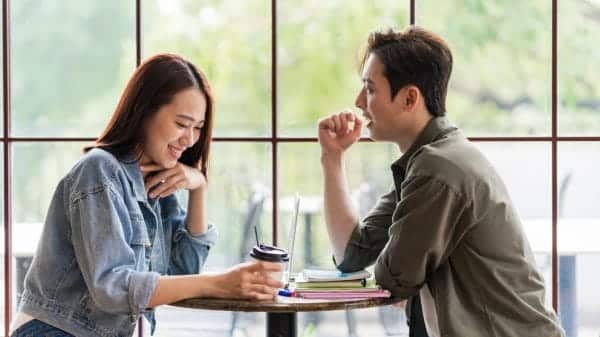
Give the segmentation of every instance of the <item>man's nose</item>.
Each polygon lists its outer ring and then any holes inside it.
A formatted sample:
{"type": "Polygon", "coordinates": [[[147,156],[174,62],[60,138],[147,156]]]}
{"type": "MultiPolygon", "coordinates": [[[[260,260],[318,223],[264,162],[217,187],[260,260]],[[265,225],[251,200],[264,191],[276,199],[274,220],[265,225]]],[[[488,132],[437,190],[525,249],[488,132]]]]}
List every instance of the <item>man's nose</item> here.
{"type": "Polygon", "coordinates": [[[355,106],[361,109],[364,109],[365,105],[364,100],[365,97],[364,92],[365,92],[364,88],[362,89],[361,89],[355,100],[355,106]]]}

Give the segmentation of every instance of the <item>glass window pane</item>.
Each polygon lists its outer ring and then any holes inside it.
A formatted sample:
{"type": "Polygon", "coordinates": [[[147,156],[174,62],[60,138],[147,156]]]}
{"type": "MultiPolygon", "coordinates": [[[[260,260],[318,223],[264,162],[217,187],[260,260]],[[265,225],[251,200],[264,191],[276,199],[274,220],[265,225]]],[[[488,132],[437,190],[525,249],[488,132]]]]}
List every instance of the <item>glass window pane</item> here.
{"type": "MultiPolygon", "coordinates": [[[[297,191],[301,196],[300,217],[298,223],[294,256],[293,272],[298,272],[309,266],[333,268],[331,247],[323,218],[322,179],[320,160],[320,149],[318,143],[289,143],[280,145],[279,159],[280,159],[279,171],[280,185],[278,242],[287,249],[289,243],[288,235],[292,208],[292,198],[297,191]]],[[[374,204],[378,196],[390,190],[393,182],[389,166],[399,155],[396,147],[389,144],[376,144],[368,142],[361,142],[350,149],[347,156],[347,171],[351,193],[360,211],[361,215],[365,215],[374,204]]],[[[348,320],[355,321],[358,335],[384,335],[384,331],[407,332],[403,311],[395,307],[354,310],[349,314],[343,311],[337,311],[321,313],[299,313],[299,335],[312,333],[316,336],[348,336],[348,320]],[[379,322],[384,319],[385,325],[379,322]]]]}
{"type": "Polygon", "coordinates": [[[546,290],[546,296],[545,301],[547,306],[551,307],[552,282],[551,247],[552,243],[551,200],[551,147],[549,143],[521,142],[480,142],[475,143],[491,162],[503,180],[521,219],[524,230],[535,256],[538,267],[544,278],[546,290]]]}
{"type": "MultiPolygon", "coordinates": [[[[211,250],[205,270],[221,270],[241,261],[247,257],[248,249],[241,246],[243,240],[247,237],[254,239],[253,235],[248,236],[243,230],[243,224],[258,225],[261,230],[263,240],[270,241],[272,224],[271,217],[263,205],[270,202],[271,170],[270,157],[270,144],[238,143],[215,143],[212,151],[213,158],[209,176],[209,221],[217,225],[220,235],[216,245],[211,250]],[[261,206],[249,223],[249,209],[261,206]],[[244,156],[232,156],[231,153],[244,153],[244,156]]],[[[24,275],[37,244],[47,209],[56,185],[81,155],[82,143],[69,143],[27,144],[17,143],[14,150],[13,184],[20,187],[13,190],[14,196],[13,252],[15,260],[15,285],[22,284],[24,275]]],[[[201,327],[210,330],[219,315],[209,312],[188,311],[169,307],[163,307],[158,310],[158,336],[171,336],[173,331],[203,331],[201,327]]],[[[254,329],[263,333],[261,315],[250,316],[242,314],[238,328],[254,329]]],[[[231,318],[231,313],[222,312],[220,319],[229,324],[231,318]]],[[[181,193],[179,197],[183,205],[187,208],[186,193],[181,193]]],[[[16,285],[16,290],[23,289],[16,285]]]]}
{"type": "Polygon", "coordinates": [[[380,1],[363,1],[351,2],[339,0],[330,0],[325,3],[317,0],[303,1],[278,1],[278,96],[279,111],[278,126],[281,134],[287,136],[316,136],[316,128],[315,121],[321,117],[354,106],[354,100],[362,84],[358,73],[359,55],[366,42],[369,32],[376,28],[403,27],[408,24],[408,2],[388,0],[380,1]]]}
{"type": "MultiPolygon", "coordinates": [[[[546,282],[547,293],[546,300],[548,306],[551,302],[551,261],[550,257],[551,237],[551,224],[550,145],[545,143],[493,143],[483,142],[476,144],[496,168],[503,179],[523,221],[524,229],[536,255],[536,260],[546,282]],[[527,166],[519,163],[528,162],[527,166]]],[[[305,266],[332,267],[331,252],[322,212],[322,178],[318,144],[282,144],[281,149],[281,176],[280,223],[279,242],[285,242],[290,219],[289,198],[297,191],[302,195],[301,218],[298,228],[298,236],[294,271],[298,272],[305,266]]],[[[361,214],[365,214],[373,204],[377,197],[389,189],[392,183],[389,164],[399,156],[395,146],[370,143],[360,143],[358,147],[353,147],[347,158],[347,167],[350,189],[361,214]]],[[[359,328],[373,323],[361,317],[358,324],[359,328]]],[[[312,324],[311,315],[306,315],[305,322],[312,324]]],[[[384,317],[380,312],[374,317],[384,317]]],[[[384,329],[385,325],[378,328],[384,329]]]]}
{"type": "MultiPolygon", "coordinates": [[[[320,149],[317,143],[302,143],[280,144],[280,181],[279,220],[280,228],[278,241],[283,243],[289,241],[287,235],[291,221],[292,204],[291,199],[296,192],[301,194],[300,217],[297,229],[297,246],[295,247],[294,272],[300,271],[305,267],[311,266],[324,267],[332,267],[331,252],[329,241],[323,218],[323,190],[322,171],[320,161],[320,149]]],[[[361,215],[366,215],[379,196],[390,190],[393,183],[390,167],[391,163],[399,157],[398,149],[390,144],[378,144],[367,142],[361,142],[349,149],[346,165],[350,189],[361,215]]]]}
{"type": "Polygon", "coordinates": [[[600,11],[600,3],[596,1],[558,1],[558,50],[559,108],[559,131],[561,135],[571,135],[576,136],[600,134],[600,86],[597,75],[600,64],[600,51],[596,47],[598,36],[600,32],[600,21],[597,16],[600,11]]]}
{"type": "Polygon", "coordinates": [[[271,134],[271,38],[270,1],[264,0],[211,0],[207,1],[187,0],[176,1],[154,0],[143,3],[144,31],[144,57],[161,52],[174,52],[182,55],[191,60],[206,73],[216,96],[216,121],[215,136],[263,136],[271,134]]]}
{"type": "MultiPolygon", "coordinates": [[[[239,262],[247,257],[249,249],[241,247],[242,241],[247,237],[254,239],[253,235],[248,236],[243,230],[243,224],[257,225],[261,230],[263,240],[270,241],[272,224],[270,213],[263,209],[264,204],[270,202],[270,189],[271,183],[270,144],[235,143],[215,143],[212,151],[213,158],[209,176],[209,221],[217,225],[220,235],[216,245],[211,250],[205,270],[221,270],[239,262]],[[249,209],[261,206],[249,223],[249,209]],[[244,153],[244,156],[232,156],[231,153],[244,153]]],[[[46,212],[56,185],[81,155],[82,143],[23,144],[17,143],[14,152],[13,184],[20,187],[13,190],[14,200],[13,252],[15,260],[15,278],[16,290],[21,290],[24,275],[38,242],[46,212]]],[[[210,312],[187,311],[170,307],[161,307],[158,311],[159,322],[157,336],[171,336],[173,331],[203,331],[202,327],[209,330],[220,316],[210,312]]],[[[256,330],[264,324],[260,315],[251,316],[242,314],[238,328],[250,328],[256,330]]],[[[231,313],[222,312],[220,318],[224,322],[230,323],[231,313]]],[[[181,193],[179,196],[183,206],[187,208],[186,193],[181,193]]],[[[19,291],[15,291],[15,298],[19,291]]]]}
{"type": "Polygon", "coordinates": [[[490,1],[469,1],[445,2],[426,0],[417,2],[417,24],[439,33],[450,45],[454,58],[454,63],[447,100],[448,115],[471,136],[503,135],[549,135],[551,127],[550,109],[551,101],[551,2],[543,0],[494,2],[490,1]]]}
{"type": "Polygon", "coordinates": [[[135,66],[135,13],[133,1],[110,0],[101,2],[69,0],[58,2],[44,2],[34,6],[24,0],[11,3],[12,81],[12,131],[14,136],[58,136],[62,137],[98,135],[113,111],[125,82],[135,66]]]}
{"type": "Polygon", "coordinates": [[[43,224],[54,190],[60,181],[82,154],[83,143],[14,143],[13,148],[12,188],[13,198],[13,234],[12,241],[14,261],[13,278],[15,286],[13,290],[13,312],[16,310],[19,296],[23,288],[23,280],[37,246],[42,230],[43,224]]]}
{"type": "Polygon", "coordinates": [[[567,333],[567,337],[594,337],[600,335],[600,291],[597,285],[599,276],[598,267],[600,263],[600,245],[597,240],[600,235],[600,194],[598,190],[600,180],[595,159],[600,155],[600,143],[570,142],[560,143],[558,156],[559,200],[558,244],[559,256],[559,311],[562,323],[567,333]]]}
{"type": "MultiPolygon", "coordinates": [[[[255,241],[253,226],[257,225],[261,234],[261,241],[271,242],[272,232],[272,216],[267,205],[271,204],[271,145],[266,143],[214,143],[211,152],[212,159],[209,171],[208,212],[209,222],[217,225],[219,237],[214,247],[211,248],[205,271],[223,270],[248,259],[248,254],[255,241]]],[[[163,306],[157,309],[158,324],[155,336],[162,337],[196,335],[206,335],[216,330],[223,335],[232,327],[232,315],[236,315],[235,331],[247,332],[249,336],[264,336],[264,313],[234,313],[223,311],[201,311],[163,306]]],[[[181,198],[182,202],[186,206],[185,198],[181,198]]]]}

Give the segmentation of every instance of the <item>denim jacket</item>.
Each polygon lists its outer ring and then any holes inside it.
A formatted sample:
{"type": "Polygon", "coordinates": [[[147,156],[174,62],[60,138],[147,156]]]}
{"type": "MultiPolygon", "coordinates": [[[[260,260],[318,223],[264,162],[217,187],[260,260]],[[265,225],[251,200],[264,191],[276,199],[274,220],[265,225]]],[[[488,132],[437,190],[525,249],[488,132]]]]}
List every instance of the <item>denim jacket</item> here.
{"type": "Polygon", "coordinates": [[[110,337],[131,337],[138,319],[142,313],[150,320],[153,332],[155,325],[153,312],[147,306],[161,274],[194,274],[199,272],[217,235],[215,228],[211,225],[206,233],[192,236],[185,228],[185,213],[174,196],[159,199],[148,199],[138,163],[132,157],[119,160],[110,153],[100,149],[93,149],[85,155],[59,183],[51,202],[40,241],[30,269],[26,277],[19,310],[38,319],[77,336],[110,337]]]}

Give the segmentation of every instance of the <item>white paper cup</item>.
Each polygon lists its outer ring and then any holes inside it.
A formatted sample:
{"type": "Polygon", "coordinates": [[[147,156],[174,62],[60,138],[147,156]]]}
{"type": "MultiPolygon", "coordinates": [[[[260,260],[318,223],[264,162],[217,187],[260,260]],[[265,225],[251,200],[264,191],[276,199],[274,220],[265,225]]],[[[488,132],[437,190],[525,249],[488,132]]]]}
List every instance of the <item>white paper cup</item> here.
{"type": "Polygon", "coordinates": [[[270,272],[269,275],[272,279],[278,280],[285,284],[288,282],[288,276],[287,265],[289,261],[289,257],[287,251],[284,249],[269,245],[261,244],[256,246],[251,250],[250,255],[254,260],[263,261],[281,264],[282,269],[278,272],[270,272]]]}

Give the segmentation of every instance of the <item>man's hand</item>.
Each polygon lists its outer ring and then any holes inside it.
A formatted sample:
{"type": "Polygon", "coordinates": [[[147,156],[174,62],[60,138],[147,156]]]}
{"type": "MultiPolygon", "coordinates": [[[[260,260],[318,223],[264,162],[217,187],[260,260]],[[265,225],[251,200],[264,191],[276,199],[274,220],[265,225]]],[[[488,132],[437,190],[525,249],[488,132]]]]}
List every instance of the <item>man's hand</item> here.
{"type": "Polygon", "coordinates": [[[151,198],[160,197],[162,198],[170,195],[181,189],[194,190],[200,188],[205,188],[207,183],[204,175],[200,170],[178,162],[173,168],[165,169],[161,166],[155,164],[143,165],[140,168],[142,172],[155,173],[148,176],[145,181],[145,188],[151,198]]]}
{"type": "Polygon", "coordinates": [[[322,152],[323,155],[331,154],[340,155],[360,138],[362,126],[362,120],[353,113],[349,111],[344,111],[339,113],[320,119],[318,123],[318,137],[322,152]]]}

